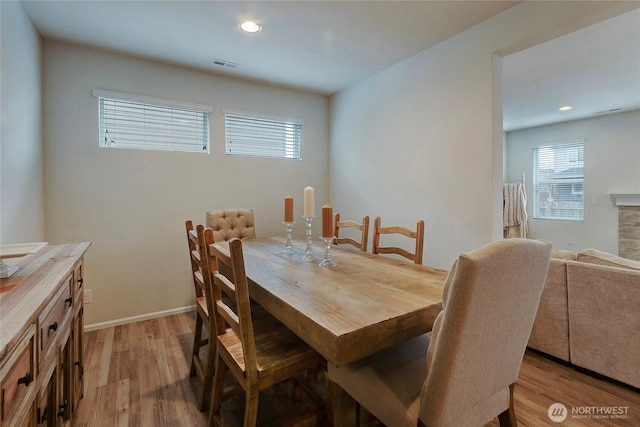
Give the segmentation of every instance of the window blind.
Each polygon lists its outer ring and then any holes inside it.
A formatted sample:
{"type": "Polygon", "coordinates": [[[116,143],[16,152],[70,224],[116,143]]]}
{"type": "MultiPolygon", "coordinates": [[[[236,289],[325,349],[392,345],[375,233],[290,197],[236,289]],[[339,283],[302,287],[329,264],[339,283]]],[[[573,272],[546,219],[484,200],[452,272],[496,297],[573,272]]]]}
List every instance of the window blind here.
{"type": "Polygon", "coordinates": [[[301,159],[301,145],[302,121],[291,119],[280,119],[276,118],[225,111],[225,151],[227,155],[291,159],[301,159]]]}
{"type": "Polygon", "coordinates": [[[578,142],[540,146],[533,149],[533,187],[534,195],[533,202],[534,218],[539,219],[569,220],[580,221],[584,220],[584,141],[578,142]]]}
{"type": "Polygon", "coordinates": [[[209,111],[196,105],[191,105],[168,100],[166,101],[126,94],[120,94],[113,92],[106,92],[94,91],[99,100],[99,146],[108,148],[209,153],[209,111]]]}

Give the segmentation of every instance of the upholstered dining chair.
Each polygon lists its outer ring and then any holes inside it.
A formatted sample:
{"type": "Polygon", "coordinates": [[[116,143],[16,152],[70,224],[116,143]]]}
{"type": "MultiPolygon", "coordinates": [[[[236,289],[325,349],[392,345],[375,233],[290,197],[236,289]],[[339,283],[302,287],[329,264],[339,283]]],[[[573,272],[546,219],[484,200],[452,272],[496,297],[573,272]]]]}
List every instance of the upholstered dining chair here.
{"type": "Polygon", "coordinates": [[[227,208],[206,212],[206,226],[213,230],[215,242],[227,241],[233,238],[246,239],[255,239],[256,235],[253,210],[247,209],[240,209],[236,208],[232,209],[227,208]]]}
{"type": "Polygon", "coordinates": [[[422,264],[424,240],[424,220],[418,220],[415,230],[400,226],[391,226],[381,227],[381,217],[376,217],[374,221],[373,243],[372,252],[375,254],[395,254],[400,255],[412,261],[417,264],[422,264]],[[415,240],[415,251],[411,252],[404,248],[395,246],[382,246],[380,242],[380,236],[384,234],[399,234],[415,240]]]}
{"type": "Polygon", "coordinates": [[[213,376],[216,350],[215,341],[208,339],[216,332],[215,323],[213,297],[207,274],[209,266],[203,264],[206,260],[206,249],[208,245],[213,243],[213,234],[210,229],[206,234],[203,224],[198,225],[195,231],[191,219],[185,222],[192,275],[195,289],[196,303],[196,321],[190,371],[190,376],[198,376],[202,383],[202,390],[199,397],[199,409],[204,412],[210,403],[211,392],[213,384],[213,376]],[[202,347],[206,347],[204,357],[200,356],[202,347]]]}
{"type": "Polygon", "coordinates": [[[353,412],[343,410],[352,406],[353,398],[388,427],[445,426],[483,426],[498,416],[500,426],[517,426],[513,402],[515,385],[544,285],[552,246],[547,242],[522,239],[510,239],[493,243],[471,252],[461,254],[453,265],[443,288],[443,309],[435,320],[431,336],[426,334],[359,361],[339,368],[329,363],[330,401],[336,427],[352,421],[353,412]]]}
{"type": "MultiPolygon", "coordinates": [[[[254,316],[250,300],[241,239],[233,238],[228,243],[228,253],[222,245],[211,245],[209,254],[220,264],[226,265],[232,276],[228,277],[218,271],[213,273],[216,313],[218,356],[217,354],[212,400],[210,408],[210,425],[223,425],[220,415],[222,402],[232,393],[224,390],[225,373],[229,370],[245,394],[244,426],[255,426],[257,420],[259,392],[287,380],[293,380],[294,389],[293,397],[302,395],[294,390],[312,391],[308,386],[303,386],[302,376],[304,372],[314,373],[324,361],[322,357],[288,329],[271,316],[261,315],[258,321],[254,316]],[[230,307],[222,297],[224,293],[236,304],[230,307]]],[[[296,420],[303,425],[310,425],[324,414],[324,401],[320,396],[310,393],[318,405],[318,409],[296,420]]]]}
{"type": "Polygon", "coordinates": [[[342,221],[341,218],[340,213],[335,213],[334,230],[334,244],[349,244],[354,246],[364,252],[367,252],[368,242],[369,220],[369,216],[364,216],[361,223],[359,223],[353,220],[346,220],[342,221]],[[352,237],[346,236],[340,236],[340,229],[351,228],[360,232],[360,239],[359,241],[352,237]]]}

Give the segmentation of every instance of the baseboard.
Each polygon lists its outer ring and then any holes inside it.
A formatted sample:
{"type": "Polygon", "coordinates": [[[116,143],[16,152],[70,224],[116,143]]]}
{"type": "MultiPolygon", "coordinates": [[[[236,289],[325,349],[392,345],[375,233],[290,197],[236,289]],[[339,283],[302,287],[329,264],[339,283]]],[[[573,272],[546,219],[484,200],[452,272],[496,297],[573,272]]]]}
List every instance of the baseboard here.
{"type": "Polygon", "coordinates": [[[193,311],[196,309],[195,305],[191,306],[181,307],[178,308],[139,315],[135,316],[117,319],[109,321],[85,325],[84,330],[86,332],[132,323],[162,317],[193,311]]]}

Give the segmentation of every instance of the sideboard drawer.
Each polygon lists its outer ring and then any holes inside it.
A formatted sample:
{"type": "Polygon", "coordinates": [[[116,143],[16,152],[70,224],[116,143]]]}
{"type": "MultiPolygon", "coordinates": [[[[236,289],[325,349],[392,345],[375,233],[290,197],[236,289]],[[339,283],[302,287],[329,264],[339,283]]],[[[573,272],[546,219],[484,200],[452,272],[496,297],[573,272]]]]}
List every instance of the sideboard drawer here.
{"type": "Polygon", "coordinates": [[[22,339],[14,355],[9,358],[2,368],[1,377],[1,387],[0,418],[2,425],[16,413],[26,411],[31,406],[30,401],[35,390],[36,386],[35,355],[35,324],[28,331],[27,335],[22,339]]]}
{"type": "Polygon", "coordinates": [[[70,282],[74,279],[71,273],[66,280],[65,278],[66,285],[62,286],[52,299],[50,303],[39,317],[40,347],[40,362],[45,358],[52,344],[58,336],[62,335],[65,330],[69,330],[73,306],[73,299],[71,295],[71,286],[70,282]]]}

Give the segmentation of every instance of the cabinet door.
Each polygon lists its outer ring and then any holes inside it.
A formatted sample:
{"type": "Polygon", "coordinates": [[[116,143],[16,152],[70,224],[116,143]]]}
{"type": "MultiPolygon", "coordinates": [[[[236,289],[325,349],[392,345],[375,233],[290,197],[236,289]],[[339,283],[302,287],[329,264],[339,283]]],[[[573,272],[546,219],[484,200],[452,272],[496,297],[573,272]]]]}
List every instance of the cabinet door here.
{"type": "Polygon", "coordinates": [[[83,383],[83,375],[84,371],[83,366],[83,333],[84,327],[83,306],[79,306],[73,318],[72,331],[72,339],[73,343],[72,350],[72,401],[71,409],[73,413],[76,411],[84,392],[83,383]]]}
{"type": "Polygon", "coordinates": [[[71,400],[72,372],[73,372],[71,360],[72,340],[68,339],[61,348],[58,361],[59,380],[57,384],[56,395],[56,407],[57,425],[62,426],[70,424],[71,416],[71,400]]]}
{"type": "Polygon", "coordinates": [[[55,395],[57,387],[57,369],[54,369],[53,373],[52,373],[46,386],[42,390],[38,396],[36,402],[37,407],[36,410],[36,425],[39,427],[53,427],[57,426],[56,422],[57,422],[55,410],[55,395]]]}

